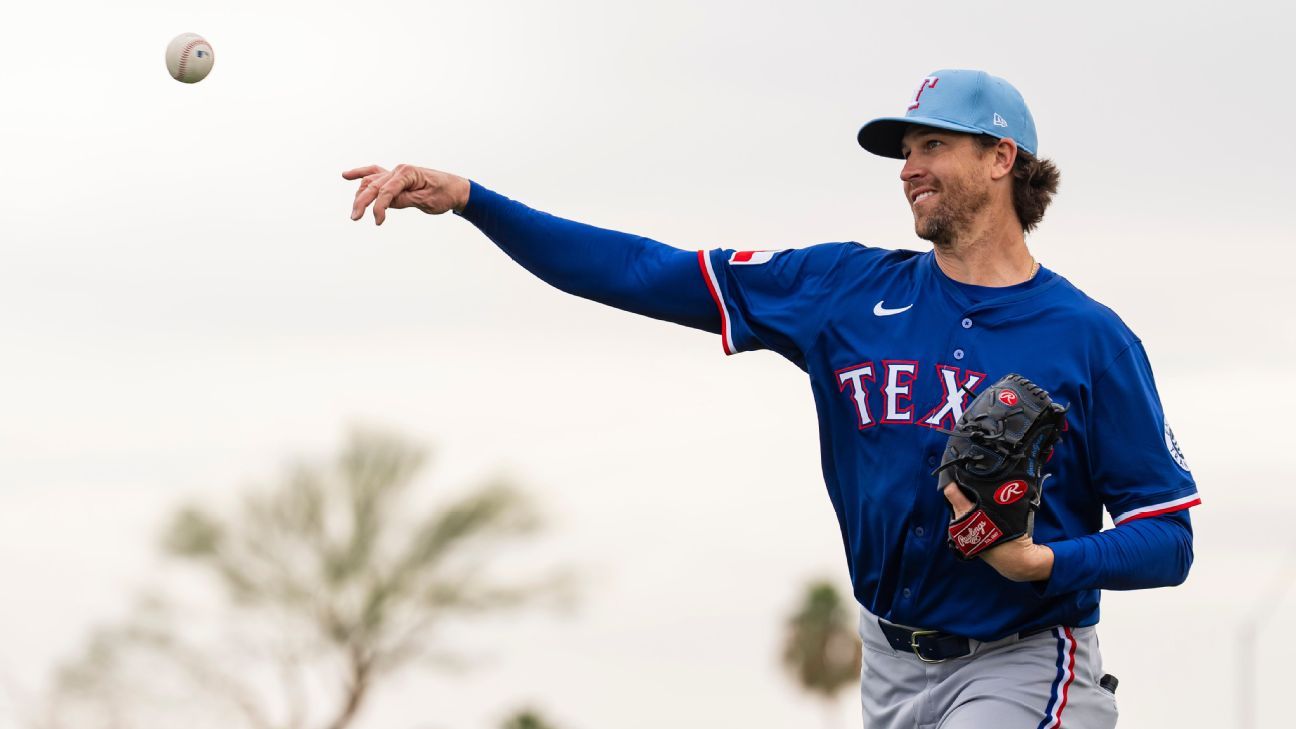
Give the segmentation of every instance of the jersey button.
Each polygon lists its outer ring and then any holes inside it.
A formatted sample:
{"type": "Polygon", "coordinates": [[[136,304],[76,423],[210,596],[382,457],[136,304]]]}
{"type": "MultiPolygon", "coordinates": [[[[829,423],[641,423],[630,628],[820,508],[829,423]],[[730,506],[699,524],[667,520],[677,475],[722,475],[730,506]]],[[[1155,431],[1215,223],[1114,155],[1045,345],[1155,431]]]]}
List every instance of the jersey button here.
{"type": "Polygon", "coordinates": [[[960,349],[956,349],[953,353],[954,358],[957,360],[962,360],[965,354],[964,350],[960,349]]]}
{"type": "Polygon", "coordinates": [[[910,588],[904,588],[902,591],[902,596],[907,599],[911,597],[912,592],[911,592],[910,588]]]}
{"type": "Polygon", "coordinates": [[[964,318],[961,323],[962,327],[965,329],[970,329],[972,326],[972,320],[969,318],[964,318]]]}
{"type": "Polygon", "coordinates": [[[921,526],[917,526],[914,530],[915,535],[922,538],[925,534],[925,529],[921,526]]]}
{"type": "Polygon", "coordinates": [[[927,462],[928,466],[934,468],[937,464],[937,457],[933,455],[927,457],[927,462]]]}

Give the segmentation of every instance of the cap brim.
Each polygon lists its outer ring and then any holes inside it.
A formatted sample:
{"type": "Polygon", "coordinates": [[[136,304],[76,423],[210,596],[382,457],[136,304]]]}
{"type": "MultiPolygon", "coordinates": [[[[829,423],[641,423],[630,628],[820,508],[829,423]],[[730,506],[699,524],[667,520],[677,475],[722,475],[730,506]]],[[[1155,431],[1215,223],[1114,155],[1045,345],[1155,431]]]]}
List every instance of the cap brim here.
{"type": "Polygon", "coordinates": [[[914,125],[931,127],[972,134],[984,134],[982,130],[964,125],[935,118],[914,116],[904,117],[879,118],[865,124],[858,132],[857,140],[864,149],[876,155],[903,160],[901,150],[901,141],[909,126],[914,125]]]}

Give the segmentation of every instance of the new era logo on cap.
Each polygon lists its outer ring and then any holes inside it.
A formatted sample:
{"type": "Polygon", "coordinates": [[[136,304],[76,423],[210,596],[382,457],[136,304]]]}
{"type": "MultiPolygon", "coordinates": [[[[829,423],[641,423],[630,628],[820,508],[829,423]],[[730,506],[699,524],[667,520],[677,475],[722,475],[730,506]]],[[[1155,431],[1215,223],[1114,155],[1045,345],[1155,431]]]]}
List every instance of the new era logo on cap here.
{"type": "Polygon", "coordinates": [[[1020,93],[1006,81],[980,70],[946,69],[933,72],[923,79],[903,116],[876,119],[863,126],[858,133],[858,142],[869,151],[886,157],[901,158],[901,139],[909,126],[918,125],[971,134],[983,134],[998,138],[1012,138],[1022,150],[1033,155],[1038,155],[1037,137],[1033,119],[1020,93]]]}

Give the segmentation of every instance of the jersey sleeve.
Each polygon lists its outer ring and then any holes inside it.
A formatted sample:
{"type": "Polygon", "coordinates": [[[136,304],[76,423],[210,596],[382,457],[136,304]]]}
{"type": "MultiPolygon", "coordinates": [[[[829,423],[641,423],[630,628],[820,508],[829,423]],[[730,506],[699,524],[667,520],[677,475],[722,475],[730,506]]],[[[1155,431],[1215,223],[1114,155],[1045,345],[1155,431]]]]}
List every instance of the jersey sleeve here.
{"type": "Polygon", "coordinates": [[[592,226],[541,212],[490,190],[473,181],[467,207],[459,214],[487,235],[504,253],[537,277],[560,290],[627,311],[712,332],[720,329],[715,307],[703,283],[699,280],[695,253],[640,236],[592,226]]]}
{"type": "Polygon", "coordinates": [[[699,265],[720,315],[722,344],[726,354],[762,349],[773,350],[805,369],[805,353],[821,329],[829,312],[847,243],[828,243],[803,248],[772,251],[739,251],[720,249],[698,252],[699,265]]]}
{"type": "Polygon", "coordinates": [[[1140,342],[1134,340],[1112,363],[1093,385],[1093,421],[1090,451],[1092,477],[1115,524],[1119,525],[1134,520],[1179,511],[1200,504],[1197,487],[1184,456],[1165,417],[1146,354],[1140,342]]]}
{"type": "Polygon", "coordinates": [[[1193,534],[1189,512],[1183,509],[1143,519],[1131,519],[1114,529],[1048,544],[1054,554],[1053,572],[1046,581],[1033,584],[1041,597],[1053,597],[1082,590],[1133,590],[1177,585],[1185,582],[1193,561],[1193,534]]]}

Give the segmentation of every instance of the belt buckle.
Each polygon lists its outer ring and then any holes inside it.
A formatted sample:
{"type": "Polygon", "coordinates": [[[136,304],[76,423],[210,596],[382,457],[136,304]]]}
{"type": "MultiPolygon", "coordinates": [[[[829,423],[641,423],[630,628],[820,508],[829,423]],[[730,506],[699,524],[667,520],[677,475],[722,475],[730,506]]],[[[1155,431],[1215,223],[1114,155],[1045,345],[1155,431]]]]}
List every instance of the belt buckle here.
{"type": "Polygon", "coordinates": [[[946,659],[929,659],[922,655],[918,643],[919,637],[931,635],[937,635],[941,632],[937,630],[914,630],[910,636],[910,647],[913,653],[924,663],[935,664],[943,663],[946,659]]]}

